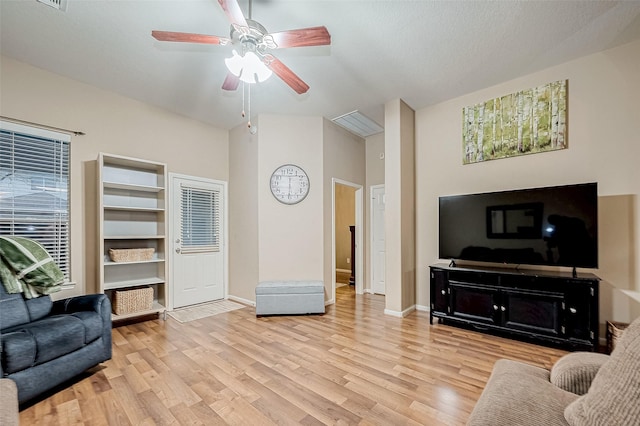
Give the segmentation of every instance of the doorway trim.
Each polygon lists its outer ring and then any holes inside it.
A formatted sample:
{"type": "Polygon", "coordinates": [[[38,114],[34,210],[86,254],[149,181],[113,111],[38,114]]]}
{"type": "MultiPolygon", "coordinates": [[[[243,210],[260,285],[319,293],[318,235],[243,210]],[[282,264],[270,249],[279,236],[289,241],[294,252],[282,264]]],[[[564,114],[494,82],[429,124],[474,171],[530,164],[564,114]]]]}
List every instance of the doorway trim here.
{"type": "Polygon", "coordinates": [[[224,267],[223,276],[223,299],[227,299],[229,294],[228,286],[229,282],[228,275],[229,271],[228,250],[228,182],[219,180],[170,172],[168,174],[167,202],[169,209],[167,213],[168,217],[166,218],[167,228],[167,252],[165,255],[168,259],[168,273],[170,300],[170,305],[167,310],[173,310],[174,291],[175,287],[172,282],[174,266],[174,252],[175,230],[173,224],[173,218],[177,213],[174,208],[173,197],[177,195],[173,193],[173,185],[174,179],[186,179],[208,184],[214,184],[222,186],[224,200],[222,212],[224,225],[221,231],[223,238],[221,249],[223,253],[223,263],[224,267]]]}
{"type": "Polygon", "coordinates": [[[363,273],[364,269],[363,264],[364,259],[363,252],[363,226],[364,222],[363,211],[363,186],[359,184],[336,178],[332,178],[332,214],[331,239],[332,243],[331,258],[332,294],[331,300],[327,301],[327,304],[332,304],[336,302],[336,242],[335,238],[336,228],[336,197],[336,184],[348,186],[356,189],[355,196],[355,224],[356,228],[355,243],[355,257],[356,267],[355,288],[356,294],[363,294],[363,273]]]}

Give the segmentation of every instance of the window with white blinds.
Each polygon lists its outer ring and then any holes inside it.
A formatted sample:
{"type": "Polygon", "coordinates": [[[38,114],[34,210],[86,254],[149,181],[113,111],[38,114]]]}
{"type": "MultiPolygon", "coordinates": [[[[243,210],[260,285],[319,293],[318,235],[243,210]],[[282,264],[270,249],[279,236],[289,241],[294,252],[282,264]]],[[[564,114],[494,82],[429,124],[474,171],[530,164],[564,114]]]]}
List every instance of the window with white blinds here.
{"type": "Polygon", "coordinates": [[[69,282],[70,275],[69,220],[69,151],[70,135],[0,121],[0,235],[14,235],[37,240],[44,246],[65,275],[69,282]]]}
{"type": "Polygon", "coordinates": [[[181,185],[181,253],[198,252],[211,252],[220,250],[220,192],[215,190],[209,190],[181,185]]]}

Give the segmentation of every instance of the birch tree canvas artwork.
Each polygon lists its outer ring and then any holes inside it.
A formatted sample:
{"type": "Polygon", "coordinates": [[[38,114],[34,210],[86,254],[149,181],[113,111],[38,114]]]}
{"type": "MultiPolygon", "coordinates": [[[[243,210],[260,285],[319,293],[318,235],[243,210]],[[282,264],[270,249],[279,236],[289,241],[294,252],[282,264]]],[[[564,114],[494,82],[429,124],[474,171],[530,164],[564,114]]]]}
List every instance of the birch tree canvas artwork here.
{"type": "Polygon", "coordinates": [[[566,148],[567,80],[562,80],[490,100],[480,104],[463,108],[463,164],[473,163],[502,158],[561,149],[566,148]]]}

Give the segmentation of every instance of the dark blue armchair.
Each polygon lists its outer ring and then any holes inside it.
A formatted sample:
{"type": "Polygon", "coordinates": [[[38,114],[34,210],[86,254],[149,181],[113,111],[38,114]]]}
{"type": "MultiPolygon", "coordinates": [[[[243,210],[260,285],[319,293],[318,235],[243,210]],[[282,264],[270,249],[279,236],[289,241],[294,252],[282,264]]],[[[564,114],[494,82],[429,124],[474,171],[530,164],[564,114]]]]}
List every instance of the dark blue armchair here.
{"type": "Polygon", "coordinates": [[[103,294],[96,294],[74,297],[53,302],[49,295],[27,300],[20,294],[8,294],[0,281],[0,377],[12,379],[16,383],[18,390],[18,399],[21,404],[28,401],[100,363],[110,359],[112,354],[111,323],[111,307],[109,299],[103,294]]]}

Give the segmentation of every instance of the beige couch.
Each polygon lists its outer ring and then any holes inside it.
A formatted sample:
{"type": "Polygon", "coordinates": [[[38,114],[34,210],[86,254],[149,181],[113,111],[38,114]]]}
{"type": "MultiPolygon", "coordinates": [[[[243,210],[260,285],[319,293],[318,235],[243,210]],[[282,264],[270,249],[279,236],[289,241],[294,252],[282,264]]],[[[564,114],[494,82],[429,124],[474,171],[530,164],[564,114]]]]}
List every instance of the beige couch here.
{"type": "Polygon", "coordinates": [[[5,426],[17,426],[19,423],[19,417],[18,396],[16,384],[10,379],[3,379],[0,379],[0,425],[5,426]]]}
{"type": "Polygon", "coordinates": [[[640,425],[640,318],[637,318],[624,332],[611,356],[596,353],[576,352],[564,356],[549,370],[510,360],[499,360],[495,365],[490,378],[468,421],[468,426],[512,426],[516,425],[573,426],[583,425],[628,426],[640,425]]]}

